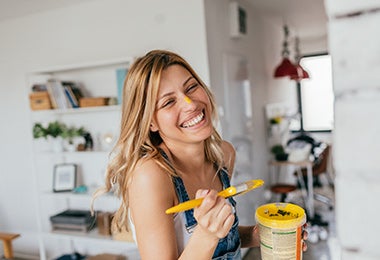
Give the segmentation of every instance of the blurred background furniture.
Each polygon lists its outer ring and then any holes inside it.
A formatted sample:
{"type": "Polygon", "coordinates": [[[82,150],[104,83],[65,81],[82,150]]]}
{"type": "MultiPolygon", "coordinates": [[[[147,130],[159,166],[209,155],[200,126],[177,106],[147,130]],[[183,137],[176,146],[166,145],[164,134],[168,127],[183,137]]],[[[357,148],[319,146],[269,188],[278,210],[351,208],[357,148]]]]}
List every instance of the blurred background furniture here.
{"type": "Polygon", "coordinates": [[[13,259],[14,256],[13,255],[12,240],[20,236],[20,234],[8,233],[6,233],[0,232],[0,241],[1,239],[3,244],[4,258],[7,259],[13,259]]]}
{"type": "MultiPolygon", "coordinates": [[[[323,183],[322,185],[320,178],[323,174],[326,178],[329,186],[334,190],[334,182],[329,174],[328,165],[331,148],[331,146],[327,144],[323,143],[318,147],[319,151],[316,151],[316,158],[313,163],[312,172],[313,183],[313,187],[322,187],[323,183]]],[[[331,211],[333,208],[333,204],[331,199],[321,194],[314,192],[313,194],[313,198],[327,205],[331,211]]],[[[307,168],[302,168],[301,170],[305,184],[308,181],[307,168]]],[[[296,171],[294,174],[297,175],[296,171]]]]}
{"type": "Polygon", "coordinates": [[[271,183],[270,190],[274,193],[281,194],[281,200],[283,199],[285,202],[287,194],[297,189],[297,185],[293,185],[279,182],[279,178],[281,173],[281,168],[288,169],[288,167],[294,167],[296,170],[298,181],[301,185],[303,191],[302,195],[304,200],[307,214],[309,219],[314,219],[314,200],[313,202],[314,193],[312,179],[312,170],[313,162],[308,160],[305,161],[296,162],[286,161],[270,161],[269,164],[271,171],[271,183]],[[307,185],[305,184],[302,173],[302,169],[306,169],[306,173],[308,177],[307,185]]]}

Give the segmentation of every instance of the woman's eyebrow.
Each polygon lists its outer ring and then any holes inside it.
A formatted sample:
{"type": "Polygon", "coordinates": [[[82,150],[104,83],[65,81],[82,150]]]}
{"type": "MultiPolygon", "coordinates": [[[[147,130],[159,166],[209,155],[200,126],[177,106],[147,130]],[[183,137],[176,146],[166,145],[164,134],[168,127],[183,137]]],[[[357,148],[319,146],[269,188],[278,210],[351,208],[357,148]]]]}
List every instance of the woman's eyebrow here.
{"type": "Polygon", "coordinates": [[[170,96],[175,93],[173,92],[170,92],[166,93],[159,97],[158,98],[156,102],[156,106],[160,101],[161,100],[165,98],[165,97],[170,96]]]}
{"type": "Polygon", "coordinates": [[[189,81],[194,78],[193,76],[189,76],[189,78],[188,78],[184,81],[183,86],[185,86],[188,82],[189,81]]]}

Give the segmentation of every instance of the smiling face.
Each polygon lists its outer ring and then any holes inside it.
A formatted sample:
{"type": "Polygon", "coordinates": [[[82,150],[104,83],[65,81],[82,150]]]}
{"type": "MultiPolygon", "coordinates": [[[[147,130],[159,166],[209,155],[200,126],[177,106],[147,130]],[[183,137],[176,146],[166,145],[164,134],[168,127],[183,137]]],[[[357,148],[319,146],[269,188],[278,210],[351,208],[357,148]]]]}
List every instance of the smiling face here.
{"type": "Polygon", "coordinates": [[[154,116],[152,122],[151,131],[155,132],[158,131],[164,142],[168,145],[175,143],[195,143],[202,142],[212,134],[213,128],[211,114],[211,104],[206,92],[196,79],[192,76],[190,72],[180,65],[171,65],[162,72],[154,116]]]}

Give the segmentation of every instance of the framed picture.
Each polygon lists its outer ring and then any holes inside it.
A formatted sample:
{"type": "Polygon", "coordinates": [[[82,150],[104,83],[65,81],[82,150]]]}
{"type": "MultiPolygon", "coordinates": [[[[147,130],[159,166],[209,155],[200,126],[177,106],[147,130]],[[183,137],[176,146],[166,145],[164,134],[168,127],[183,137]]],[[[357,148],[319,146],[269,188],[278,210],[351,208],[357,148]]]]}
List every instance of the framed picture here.
{"type": "Polygon", "coordinates": [[[246,10],[235,1],[231,2],[230,3],[230,15],[229,13],[230,19],[230,33],[231,37],[239,37],[243,36],[247,34],[247,14],[246,10]]]}
{"type": "Polygon", "coordinates": [[[54,166],[53,185],[53,191],[56,192],[72,191],[76,186],[77,172],[77,165],[75,164],[58,164],[54,166]]]}

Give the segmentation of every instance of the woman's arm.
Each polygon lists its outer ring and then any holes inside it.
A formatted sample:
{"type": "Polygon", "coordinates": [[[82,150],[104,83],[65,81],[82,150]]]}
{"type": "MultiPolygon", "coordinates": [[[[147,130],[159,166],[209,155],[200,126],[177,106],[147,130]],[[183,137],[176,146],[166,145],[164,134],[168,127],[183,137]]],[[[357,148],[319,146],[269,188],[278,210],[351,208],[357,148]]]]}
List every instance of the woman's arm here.
{"type": "Polygon", "coordinates": [[[211,190],[201,190],[197,192],[196,197],[204,197],[203,203],[198,207],[194,209],[194,217],[197,219],[198,223],[189,241],[179,258],[173,216],[165,214],[165,210],[174,205],[175,191],[170,177],[159,167],[152,161],[148,161],[136,167],[129,191],[129,203],[132,219],[135,226],[138,246],[140,253],[142,259],[156,259],[158,255],[160,259],[211,259],[220,238],[224,237],[230,229],[234,221],[234,217],[231,206],[222,198],[217,195],[217,191],[211,190]]]}
{"type": "Polygon", "coordinates": [[[153,161],[149,160],[138,164],[133,174],[128,193],[129,198],[129,208],[132,220],[135,226],[137,242],[140,254],[142,259],[155,259],[158,255],[162,259],[177,259],[178,255],[177,250],[175,234],[173,216],[165,214],[165,210],[174,204],[174,191],[172,182],[169,176],[153,161]]]}
{"type": "Polygon", "coordinates": [[[253,247],[259,247],[260,243],[259,232],[257,225],[253,226],[239,226],[239,234],[241,241],[241,246],[242,248],[253,247]]]}

